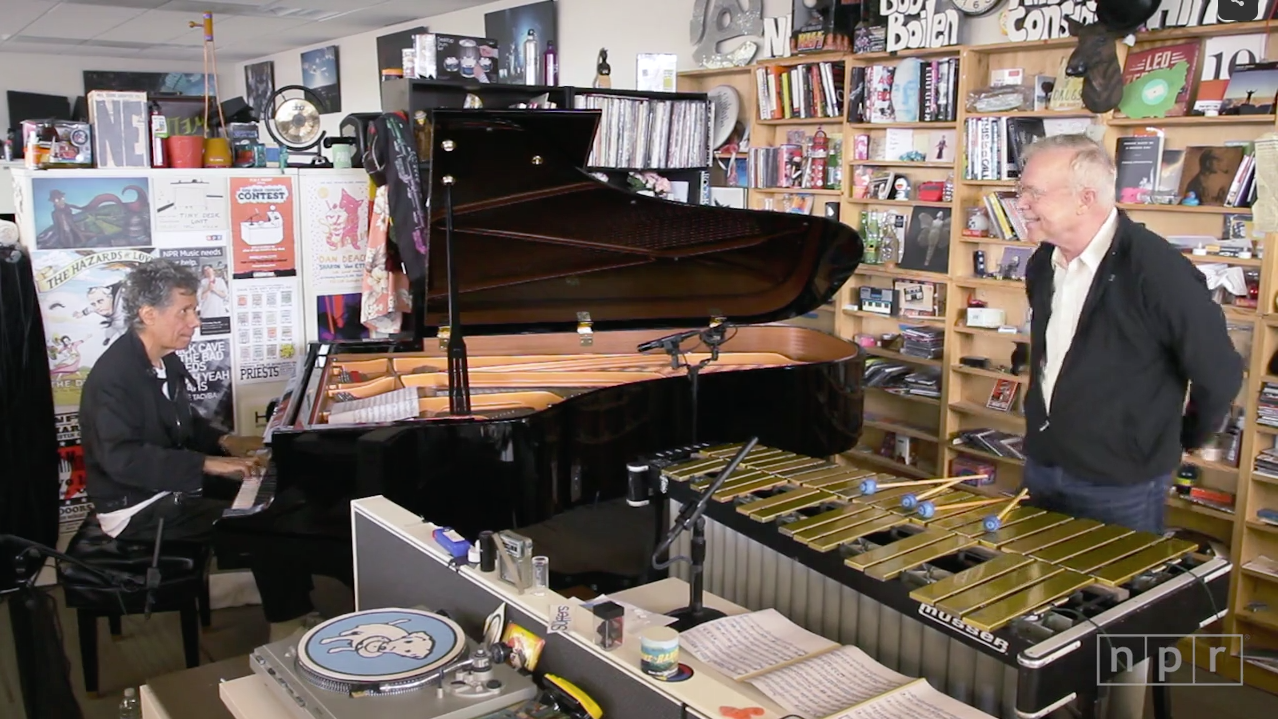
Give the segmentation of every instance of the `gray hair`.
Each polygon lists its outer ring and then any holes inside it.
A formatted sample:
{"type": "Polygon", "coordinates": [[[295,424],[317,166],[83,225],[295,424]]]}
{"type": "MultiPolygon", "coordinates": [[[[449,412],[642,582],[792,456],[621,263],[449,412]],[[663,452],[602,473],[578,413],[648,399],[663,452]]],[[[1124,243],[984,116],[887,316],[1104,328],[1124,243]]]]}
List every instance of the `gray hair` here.
{"type": "Polygon", "coordinates": [[[194,272],[187,267],[166,259],[156,259],[139,265],[129,273],[123,289],[123,298],[126,315],[134,328],[141,328],[143,324],[139,314],[142,307],[151,306],[162,310],[170,304],[174,289],[195,294],[199,288],[200,281],[194,272]]]}
{"type": "Polygon", "coordinates": [[[1063,134],[1040,138],[1022,152],[1023,163],[1028,163],[1033,156],[1043,151],[1060,150],[1071,152],[1072,156],[1070,163],[1073,189],[1077,193],[1089,188],[1096,192],[1099,200],[1107,206],[1113,206],[1116,200],[1116,166],[1104,146],[1085,134],[1063,134]]]}

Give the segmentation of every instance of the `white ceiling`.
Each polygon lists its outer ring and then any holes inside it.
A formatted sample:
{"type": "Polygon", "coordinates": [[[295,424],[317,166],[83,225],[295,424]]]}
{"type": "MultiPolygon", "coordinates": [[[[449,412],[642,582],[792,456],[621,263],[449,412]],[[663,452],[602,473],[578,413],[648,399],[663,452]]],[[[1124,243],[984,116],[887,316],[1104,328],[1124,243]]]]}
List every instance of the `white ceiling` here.
{"type": "Polygon", "coordinates": [[[204,54],[202,29],[188,27],[191,21],[199,22],[205,10],[214,13],[217,59],[227,62],[251,59],[465,8],[486,4],[492,0],[211,0],[207,2],[187,0],[0,0],[0,53],[11,52],[183,60],[200,60],[204,54]]]}

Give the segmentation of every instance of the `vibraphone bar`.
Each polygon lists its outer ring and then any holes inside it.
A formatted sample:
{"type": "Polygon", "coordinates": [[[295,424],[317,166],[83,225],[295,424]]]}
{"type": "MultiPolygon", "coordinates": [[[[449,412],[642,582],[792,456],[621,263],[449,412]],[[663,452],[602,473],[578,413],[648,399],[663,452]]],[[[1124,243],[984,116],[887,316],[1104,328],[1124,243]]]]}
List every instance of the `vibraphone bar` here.
{"type": "MultiPolygon", "coordinates": [[[[756,580],[740,570],[764,566],[755,555],[770,550],[784,563],[797,564],[870,599],[875,615],[884,609],[925,620],[926,632],[940,632],[976,652],[948,649],[950,663],[978,663],[977,652],[1014,668],[1015,676],[967,680],[949,688],[958,699],[972,703],[981,680],[1007,683],[979,709],[996,714],[1037,717],[1075,699],[1094,701],[1098,683],[1115,673],[1099,670],[1097,642],[1131,648],[1136,661],[1222,617],[1227,606],[1229,562],[1200,555],[1196,544],[1023,505],[1024,497],[991,496],[963,483],[973,477],[912,481],[757,445],[712,498],[706,516],[727,532],[708,531],[707,590],[752,608],[747,587],[756,580]],[[1108,635],[1164,635],[1145,644],[1108,635]],[[717,537],[742,555],[719,551],[717,537]],[[752,541],[741,546],[734,533],[752,541]]],[[[694,501],[740,448],[739,444],[664,452],[650,462],[666,481],[672,501],[694,501]]],[[[804,623],[819,633],[841,632],[837,601],[813,610],[811,594],[830,591],[808,587],[804,623]]],[[[903,658],[905,650],[878,636],[878,655],[903,658]]],[[[799,567],[776,567],[774,584],[799,575],[799,567]]]]}

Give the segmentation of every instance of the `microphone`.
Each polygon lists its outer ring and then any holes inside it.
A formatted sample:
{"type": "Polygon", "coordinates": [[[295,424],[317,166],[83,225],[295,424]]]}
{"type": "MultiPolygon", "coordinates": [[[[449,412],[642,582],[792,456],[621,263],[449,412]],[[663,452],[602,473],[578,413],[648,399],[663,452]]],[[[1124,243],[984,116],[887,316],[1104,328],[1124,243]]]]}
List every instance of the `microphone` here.
{"type": "Polygon", "coordinates": [[[700,330],[690,330],[647,341],[640,343],[637,347],[638,353],[645,353],[650,351],[664,348],[672,344],[676,347],[684,341],[690,338],[698,336],[702,331],[700,330]]]}
{"type": "Polygon", "coordinates": [[[649,505],[649,491],[648,476],[650,465],[645,463],[641,464],[627,463],[628,478],[627,503],[630,507],[639,508],[649,505]]]}

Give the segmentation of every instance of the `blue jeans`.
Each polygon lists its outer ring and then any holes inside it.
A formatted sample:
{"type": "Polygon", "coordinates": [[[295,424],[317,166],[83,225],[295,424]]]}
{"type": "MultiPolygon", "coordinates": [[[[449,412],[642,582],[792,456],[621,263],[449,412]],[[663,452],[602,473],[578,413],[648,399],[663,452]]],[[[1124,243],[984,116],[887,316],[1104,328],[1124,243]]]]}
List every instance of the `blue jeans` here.
{"type": "Polygon", "coordinates": [[[1152,479],[1127,485],[1102,484],[1069,474],[1060,467],[1049,467],[1027,459],[1024,471],[1023,488],[1030,492],[1026,502],[1041,509],[1126,527],[1134,530],[1161,534],[1164,530],[1165,504],[1173,475],[1169,473],[1152,479]]]}

